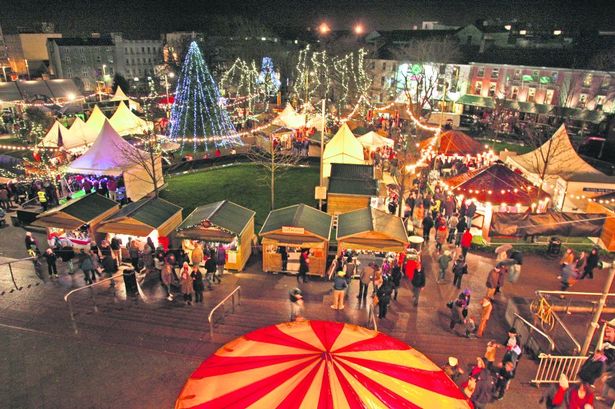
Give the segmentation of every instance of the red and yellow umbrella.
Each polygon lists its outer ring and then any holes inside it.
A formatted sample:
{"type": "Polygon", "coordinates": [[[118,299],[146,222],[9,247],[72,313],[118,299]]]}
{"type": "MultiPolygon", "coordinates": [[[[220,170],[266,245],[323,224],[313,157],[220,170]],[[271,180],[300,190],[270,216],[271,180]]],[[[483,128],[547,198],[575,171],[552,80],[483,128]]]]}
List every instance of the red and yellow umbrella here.
{"type": "Polygon", "coordinates": [[[378,332],[354,325],[322,321],[303,321],[276,325],[257,330],[228,343],[201,364],[186,383],[176,403],[176,409],[237,408],[285,408],[321,408],[325,409],[342,408],[429,408],[466,409],[472,407],[454,382],[437,366],[422,354],[401,341],[378,332]]]}

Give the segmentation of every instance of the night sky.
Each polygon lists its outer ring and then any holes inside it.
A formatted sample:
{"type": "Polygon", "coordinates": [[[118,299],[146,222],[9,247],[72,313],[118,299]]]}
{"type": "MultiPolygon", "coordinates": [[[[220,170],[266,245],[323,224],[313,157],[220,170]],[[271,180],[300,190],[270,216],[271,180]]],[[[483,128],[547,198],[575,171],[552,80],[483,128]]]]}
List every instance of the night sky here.
{"type": "Polygon", "coordinates": [[[14,31],[16,27],[26,25],[31,21],[50,21],[56,23],[61,32],[103,32],[112,30],[130,32],[155,32],[169,30],[189,30],[203,28],[207,17],[213,15],[235,15],[256,16],[266,23],[305,27],[326,19],[334,29],[349,29],[354,22],[362,22],[368,30],[410,28],[424,20],[437,20],[445,24],[458,25],[472,22],[480,18],[514,18],[535,23],[549,23],[566,25],[571,28],[614,30],[615,0],[532,0],[486,1],[440,0],[423,1],[415,0],[317,0],[305,1],[221,0],[179,1],[143,0],[122,1],[118,0],[63,0],[59,1],[19,0],[6,0],[0,12],[0,22],[5,32],[14,31]]]}

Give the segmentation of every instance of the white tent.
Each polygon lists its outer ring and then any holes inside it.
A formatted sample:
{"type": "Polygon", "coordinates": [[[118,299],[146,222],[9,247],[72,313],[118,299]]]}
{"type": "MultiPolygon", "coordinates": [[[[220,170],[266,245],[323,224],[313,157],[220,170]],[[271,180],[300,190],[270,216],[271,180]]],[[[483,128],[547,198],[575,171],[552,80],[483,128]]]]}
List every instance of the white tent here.
{"type": "Polygon", "coordinates": [[[292,129],[299,129],[305,127],[305,115],[298,114],[290,104],[287,104],[285,108],[272,122],[275,125],[281,126],[292,129]]]}
{"type": "MultiPolygon", "coordinates": [[[[70,164],[66,170],[67,173],[115,176],[123,176],[126,189],[126,196],[135,201],[153,191],[153,183],[146,168],[149,164],[149,154],[134,147],[120,136],[113,128],[110,123],[106,120],[97,138],[89,150],[70,164]]],[[[155,165],[158,185],[162,187],[163,181],[161,163],[160,158],[156,158],[155,165]]]]}
{"type": "Polygon", "coordinates": [[[77,148],[86,145],[90,145],[97,139],[98,133],[93,131],[81,118],[77,117],[69,129],[70,145],[65,141],[65,145],[67,149],[77,148]]]}
{"type": "Polygon", "coordinates": [[[141,108],[140,104],[136,101],[129,98],[119,86],[118,86],[114,95],[111,99],[111,101],[127,101],[127,103],[130,109],[135,110],[140,110],[141,108]]]}
{"type": "Polygon", "coordinates": [[[551,195],[555,206],[564,211],[584,210],[587,205],[586,198],[594,197],[605,191],[615,190],[615,177],[606,175],[592,167],[579,156],[572,145],[564,125],[562,125],[549,140],[536,149],[523,155],[509,156],[505,160],[509,166],[521,170],[526,177],[551,195]]]}
{"type": "Polygon", "coordinates": [[[65,143],[69,133],[68,129],[61,123],[56,120],[45,136],[42,140],[38,145],[39,147],[54,148],[58,147],[58,143],[59,133],[61,133],[62,139],[64,143],[65,143]]]}
{"type": "Polygon", "coordinates": [[[86,122],[86,124],[91,131],[98,135],[102,129],[103,125],[107,119],[105,115],[97,105],[95,105],[90,116],[86,122]]]}
{"type": "Polygon", "coordinates": [[[357,138],[361,144],[365,147],[369,148],[370,150],[374,150],[381,147],[387,146],[391,147],[394,145],[394,141],[392,139],[384,137],[376,132],[372,131],[357,138]]]}
{"type": "Polygon", "coordinates": [[[133,113],[124,102],[120,102],[116,110],[110,119],[110,122],[114,129],[122,136],[134,134],[145,134],[152,128],[151,123],[142,119],[133,113]]]}
{"type": "Polygon", "coordinates": [[[330,175],[332,163],[354,164],[365,164],[364,160],[363,147],[351,131],[347,124],[343,124],[342,126],[331,140],[326,144],[323,155],[323,177],[329,177],[330,175]]]}

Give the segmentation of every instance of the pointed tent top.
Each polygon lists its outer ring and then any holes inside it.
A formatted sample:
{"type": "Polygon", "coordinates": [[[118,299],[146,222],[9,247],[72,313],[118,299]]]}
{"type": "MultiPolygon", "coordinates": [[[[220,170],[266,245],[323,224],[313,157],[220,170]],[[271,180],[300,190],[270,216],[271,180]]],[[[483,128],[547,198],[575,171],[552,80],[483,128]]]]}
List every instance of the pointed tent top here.
{"type": "Polygon", "coordinates": [[[371,131],[357,138],[362,145],[366,147],[374,149],[379,147],[388,146],[394,146],[394,141],[381,135],[373,131],[371,131]]]}
{"type": "Polygon", "coordinates": [[[95,105],[90,116],[86,122],[86,125],[93,131],[97,134],[100,132],[104,123],[107,119],[105,115],[99,107],[98,105],[95,105]]]}
{"type": "Polygon", "coordinates": [[[110,122],[114,129],[122,136],[133,134],[144,134],[150,130],[150,124],[133,113],[123,101],[119,103],[119,104],[116,110],[110,119],[110,122]]]}
{"type": "Polygon", "coordinates": [[[67,169],[67,173],[77,173],[101,175],[117,176],[121,175],[123,171],[135,165],[135,161],[130,157],[132,152],[147,155],[146,153],[139,150],[126,141],[117,133],[108,120],[105,119],[101,131],[93,144],[88,151],[71,163],[67,169]]]}
{"type": "Polygon", "coordinates": [[[65,145],[67,149],[71,149],[85,145],[89,145],[93,143],[96,139],[98,135],[98,132],[94,132],[80,117],[76,117],[76,118],[71,126],[68,131],[69,131],[70,138],[65,138],[65,145]]]}
{"type": "MultiPolygon", "coordinates": [[[[480,153],[484,150],[483,145],[461,131],[451,130],[440,134],[440,140],[438,144],[438,153],[446,155],[455,155],[455,154],[463,156],[468,155],[475,155],[480,153]]],[[[433,138],[437,138],[439,136],[434,136],[420,142],[421,149],[425,149],[433,140],[433,138]]]]}
{"type": "Polygon", "coordinates": [[[323,155],[323,177],[330,177],[331,163],[360,164],[364,164],[363,146],[361,144],[354,135],[346,123],[345,122],[332,139],[326,144],[323,155]]]}
{"type": "Polygon", "coordinates": [[[294,109],[290,103],[287,104],[283,111],[271,122],[275,125],[281,126],[292,129],[297,129],[305,127],[305,115],[298,114],[294,109]]]}
{"type": "Polygon", "coordinates": [[[120,86],[118,86],[113,97],[110,99],[113,101],[122,101],[129,100],[128,96],[126,95],[120,86]]]}
{"type": "Polygon", "coordinates": [[[38,145],[40,147],[44,147],[51,148],[58,147],[58,132],[62,132],[65,137],[68,132],[68,130],[63,124],[56,120],[45,136],[42,140],[38,145]]]}
{"type": "Polygon", "coordinates": [[[511,156],[506,160],[513,165],[523,168],[526,172],[536,174],[542,174],[554,176],[559,176],[568,181],[584,181],[588,182],[593,181],[598,182],[603,181],[612,183],[615,178],[608,176],[594,168],[580,157],[572,145],[565,126],[563,123],[552,137],[535,150],[522,155],[515,156],[511,156]],[[546,164],[546,170],[543,168],[546,164]]]}

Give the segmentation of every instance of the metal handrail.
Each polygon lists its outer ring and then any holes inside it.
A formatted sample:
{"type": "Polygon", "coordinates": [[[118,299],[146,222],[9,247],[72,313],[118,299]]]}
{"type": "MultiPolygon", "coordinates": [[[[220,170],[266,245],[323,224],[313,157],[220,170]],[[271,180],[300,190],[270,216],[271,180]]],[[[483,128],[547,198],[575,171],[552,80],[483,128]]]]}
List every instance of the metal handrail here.
{"type": "Polygon", "coordinates": [[[75,319],[74,314],[73,308],[69,298],[73,294],[85,289],[90,289],[90,291],[94,305],[94,311],[98,313],[98,307],[97,307],[94,293],[92,290],[93,286],[99,285],[105,282],[110,281],[123,276],[123,272],[119,272],[119,273],[107,278],[99,280],[97,282],[81,287],[72,290],[67,293],[64,297],[64,301],[67,303],[69,310],[73,327],[75,334],[78,334],[78,330],[75,319]]]}
{"type": "Polygon", "coordinates": [[[38,257],[28,257],[26,258],[18,259],[7,261],[0,263],[0,266],[8,265],[11,278],[13,285],[16,290],[20,290],[24,287],[19,287],[16,282],[12,268],[12,264],[14,263],[26,261],[34,261],[38,260],[38,257]]]}
{"type": "Polygon", "coordinates": [[[539,329],[534,325],[516,313],[513,313],[515,317],[520,320],[529,327],[544,337],[549,343],[552,351],[555,350],[555,343],[551,337],[544,332],[539,329]]]}
{"type": "Polygon", "coordinates": [[[212,340],[214,335],[213,330],[213,320],[212,322],[213,315],[217,309],[221,307],[229,298],[232,298],[232,312],[234,312],[235,305],[234,300],[234,295],[237,294],[238,298],[237,304],[240,305],[240,286],[238,286],[229,294],[214,307],[209,314],[208,319],[210,330],[210,336],[212,340]]]}
{"type": "MultiPolygon", "coordinates": [[[[602,296],[602,293],[588,292],[576,292],[570,291],[548,290],[536,290],[536,294],[540,296],[547,295],[567,295],[590,296],[602,296]]],[[[607,296],[615,296],[615,293],[608,293],[607,296]]]]}
{"type": "Polygon", "coordinates": [[[581,350],[581,346],[577,340],[575,338],[571,332],[555,312],[555,311],[551,310],[551,313],[555,319],[560,325],[568,336],[576,346],[576,352],[577,354],[581,350]]]}

